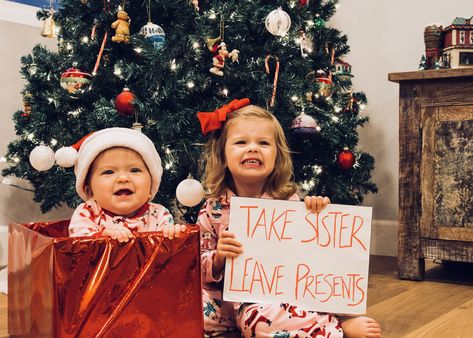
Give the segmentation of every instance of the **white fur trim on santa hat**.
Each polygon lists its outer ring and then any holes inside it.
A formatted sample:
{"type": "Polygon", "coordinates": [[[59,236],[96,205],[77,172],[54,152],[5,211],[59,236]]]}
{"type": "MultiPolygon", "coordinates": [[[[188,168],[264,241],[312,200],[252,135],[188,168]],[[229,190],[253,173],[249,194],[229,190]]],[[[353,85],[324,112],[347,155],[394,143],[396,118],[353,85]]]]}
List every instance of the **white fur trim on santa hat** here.
{"type": "Polygon", "coordinates": [[[76,164],[74,170],[76,177],[76,189],[79,195],[84,201],[88,199],[88,195],[86,194],[84,185],[90,166],[96,157],[104,150],[115,147],[125,147],[133,150],[140,154],[144,161],[148,169],[151,176],[151,195],[150,200],[153,199],[159,188],[160,183],[163,170],[160,157],[152,141],[141,132],[126,128],[108,128],[95,132],[88,136],[81,145],[79,150],[76,164]]]}

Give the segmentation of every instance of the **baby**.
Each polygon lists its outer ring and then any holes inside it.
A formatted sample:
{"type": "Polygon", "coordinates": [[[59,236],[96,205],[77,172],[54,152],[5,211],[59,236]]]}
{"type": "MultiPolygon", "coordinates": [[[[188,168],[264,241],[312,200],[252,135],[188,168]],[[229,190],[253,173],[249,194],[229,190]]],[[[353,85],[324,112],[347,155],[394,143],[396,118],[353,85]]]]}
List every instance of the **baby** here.
{"type": "Polygon", "coordinates": [[[70,236],[108,236],[121,242],[126,242],[133,236],[133,232],[156,231],[162,230],[165,237],[178,237],[186,226],[174,224],[171,214],[164,206],[150,202],[158,191],[163,171],[160,158],[154,145],[150,139],[140,132],[125,128],[109,128],[90,134],[73,146],[78,152],[74,170],[76,177],[76,190],[84,202],[77,207],[71,219],[69,230],[70,236]]]}

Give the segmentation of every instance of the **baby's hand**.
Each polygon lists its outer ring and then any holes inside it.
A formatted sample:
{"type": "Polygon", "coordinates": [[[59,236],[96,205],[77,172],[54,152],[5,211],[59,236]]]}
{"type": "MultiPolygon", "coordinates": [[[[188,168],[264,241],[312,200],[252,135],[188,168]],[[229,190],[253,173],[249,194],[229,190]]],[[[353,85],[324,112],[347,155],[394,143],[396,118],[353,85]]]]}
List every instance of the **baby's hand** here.
{"type": "Polygon", "coordinates": [[[102,233],[103,236],[107,236],[117,240],[120,242],[128,242],[131,237],[132,239],[133,235],[131,231],[131,230],[126,227],[122,226],[118,226],[114,227],[109,227],[104,229],[102,233]]]}
{"type": "Polygon", "coordinates": [[[180,237],[181,232],[185,231],[186,227],[184,224],[168,224],[164,226],[163,230],[163,234],[164,238],[167,238],[172,239],[175,237],[180,237]]]}
{"type": "Polygon", "coordinates": [[[328,197],[316,196],[306,196],[304,199],[305,204],[307,209],[311,210],[312,212],[317,213],[321,211],[323,209],[329,204],[330,204],[330,200],[328,197]]]}

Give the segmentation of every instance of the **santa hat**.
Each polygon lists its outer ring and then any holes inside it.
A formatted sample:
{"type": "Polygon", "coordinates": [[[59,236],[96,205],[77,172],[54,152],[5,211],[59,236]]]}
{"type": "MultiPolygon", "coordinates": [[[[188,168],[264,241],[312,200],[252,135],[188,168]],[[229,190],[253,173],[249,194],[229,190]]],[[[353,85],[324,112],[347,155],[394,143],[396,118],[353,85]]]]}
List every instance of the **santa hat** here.
{"type": "Polygon", "coordinates": [[[141,155],[148,169],[151,176],[151,194],[150,201],[158,191],[163,171],[160,157],[152,141],[146,136],[140,132],[132,129],[115,127],[105,129],[89,134],[72,146],[58,149],[55,154],[56,163],[61,166],[66,167],[75,166],[74,171],[76,178],[76,189],[79,195],[83,200],[87,200],[88,196],[84,189],[84,184],[91,164],[100,153],[107,149],[115,147],[123,147],[131,149],[141,155]]]}

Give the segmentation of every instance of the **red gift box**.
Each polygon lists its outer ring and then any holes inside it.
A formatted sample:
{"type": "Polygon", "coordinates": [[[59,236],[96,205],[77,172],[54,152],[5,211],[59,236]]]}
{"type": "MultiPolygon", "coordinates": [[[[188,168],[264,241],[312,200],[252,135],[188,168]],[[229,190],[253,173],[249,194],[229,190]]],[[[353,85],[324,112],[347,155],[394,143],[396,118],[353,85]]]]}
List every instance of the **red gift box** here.
{"type": "Polygon", "coordinates": [[[127,243],[120,243],[107,237],[68,237],[67,228],[69,221],[23,224],[13,223],[9,225],[8,299],[8,333],[13,336],[42,337],[172,337],[203,338],[203,324],[201,291],[199,229],[194,225],[188,225],[184,235],[172,240],[164,239],[161,232],[139,233],[127,243]]]}

